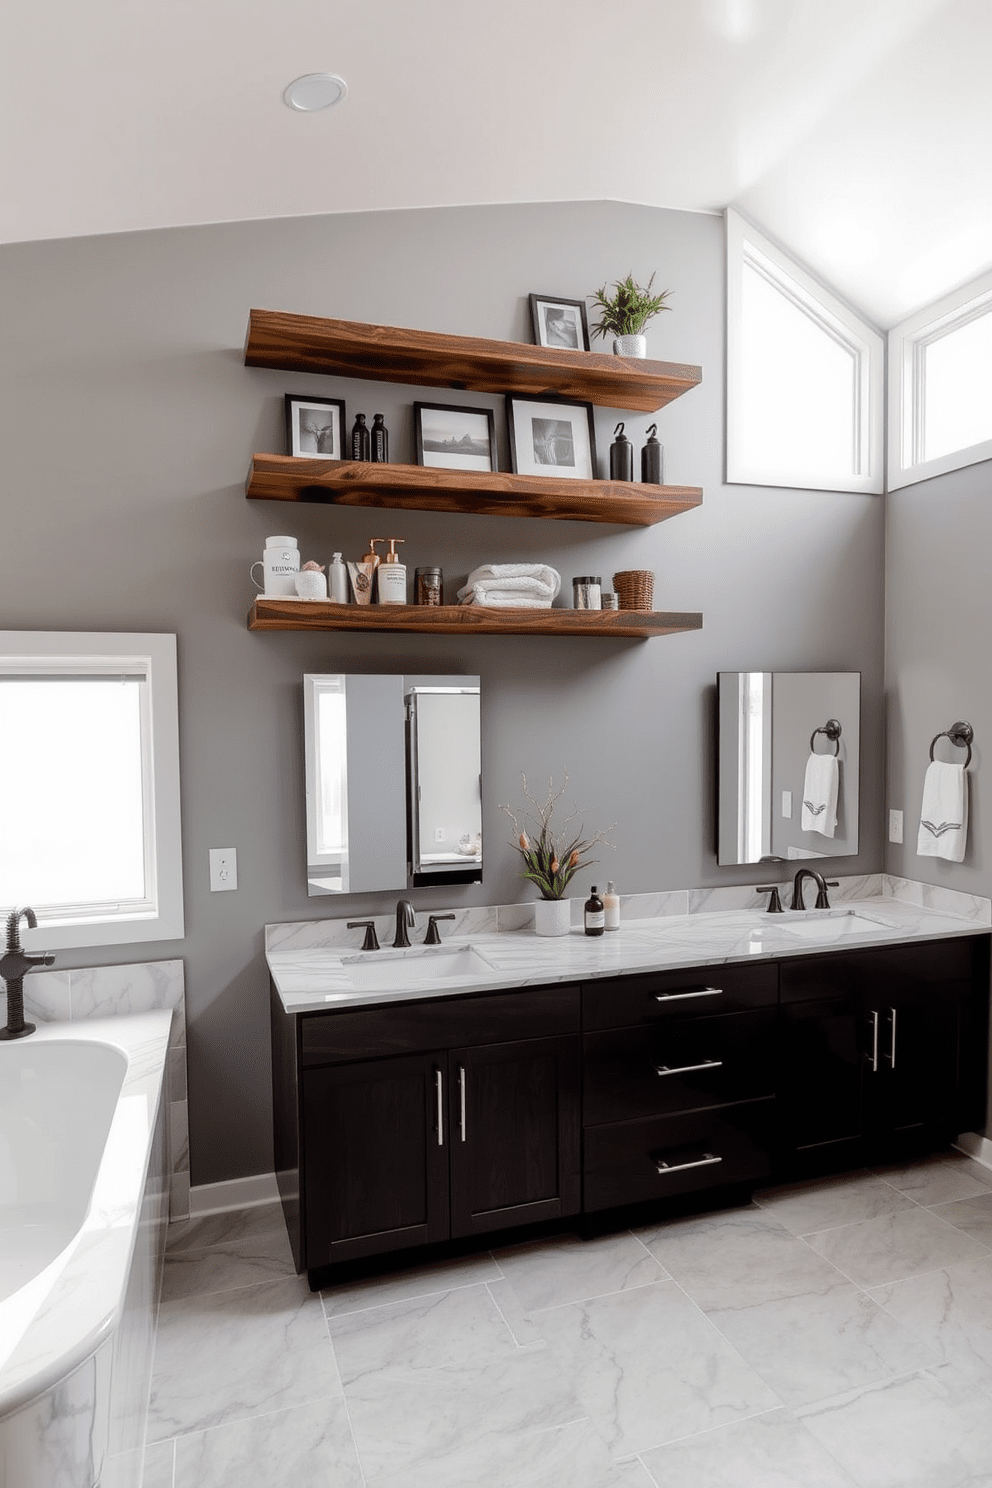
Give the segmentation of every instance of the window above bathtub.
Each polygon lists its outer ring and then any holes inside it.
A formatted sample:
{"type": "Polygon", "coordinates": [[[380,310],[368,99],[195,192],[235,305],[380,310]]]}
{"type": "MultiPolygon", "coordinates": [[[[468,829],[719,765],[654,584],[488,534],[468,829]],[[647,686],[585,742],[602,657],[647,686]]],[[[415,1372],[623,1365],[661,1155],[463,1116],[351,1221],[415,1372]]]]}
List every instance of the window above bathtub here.
{"type": "Polygon", "coordinates": [[[29,904],[38,915],[38,943],[46,949],[85,947],[179,938],[184,934],[180,824],[176,644],[175,635],[0,631],[0,912],[29,904]]]}

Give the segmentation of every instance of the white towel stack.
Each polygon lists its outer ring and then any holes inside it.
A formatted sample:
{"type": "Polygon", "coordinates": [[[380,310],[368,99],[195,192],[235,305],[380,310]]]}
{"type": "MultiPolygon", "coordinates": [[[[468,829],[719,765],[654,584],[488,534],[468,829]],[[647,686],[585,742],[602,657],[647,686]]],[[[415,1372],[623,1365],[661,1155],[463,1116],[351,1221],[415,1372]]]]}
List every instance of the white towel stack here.
{"type": "Polygon", "coordinates": [[[967,777],[964,765],[933,761],[929,765],[925,776],[917,850],[918,855],[939,857],[955,863],[964,859],[967,835],[968,803],[967,777]]]}
{"type": "Polygon", "coordinates": [[[494,564],[479,566],[469,574],[466,583],[458,592],[459,601],[464,604],[474,604],[492,607],[550,608],[561,587],[561,578],[557,571],[547,565],[531,564],[494,564]]]}
{"type": "Polygon", "coordinates": [[[836,827],[839,784],[839,760],[833,755],[811,753],[807,762],[804,784],[801,829],[805,832],[814,832],[829,838],[834,837],[836,827]]]}

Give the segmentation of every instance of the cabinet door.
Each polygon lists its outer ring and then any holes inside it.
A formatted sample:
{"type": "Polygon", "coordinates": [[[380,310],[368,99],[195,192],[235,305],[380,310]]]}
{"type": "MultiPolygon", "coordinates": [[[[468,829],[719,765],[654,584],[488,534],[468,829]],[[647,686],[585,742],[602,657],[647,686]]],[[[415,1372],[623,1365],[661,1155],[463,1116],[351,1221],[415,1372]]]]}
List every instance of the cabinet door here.
{"type": "Polygon", "coordinates": [[[580,1178],[579,1037],[567,1036],[453,1050],[449,1055],[451,1187],[451,1234],[463,1236],[562,1217],[580,1211],[580,1178]]]}
{"type": "Polygon", "coordinates": [[[781,1037],[782,1065],[779,1102],[785,1151],[828,1164],[841,1163],[849,1149],[853,1154],[861,1137],[863,1088],[867,1075],[866,1052],[866,1014],[860,997],[853,993],[841,997],[792,1003],[781,1008],[781,1037]]]}
{"type": "Polygon", "coordinates": [[[903,987],[890,999],[876,999],[870,1015],[878,1020],[878,1068],[866,1082],[865,1132],[878,1141],[889,1139],[898,1147],[899,1141],[939,1134],[942,1128],[954,1134],[957,1103],[958,1071],[958,995],[953,983],[942,996],[929,989],[919,993],[903,987]]]}
{"type": "Polygon", "coordinates": [[[448,1156],[450,1133],[447,1127],[445,1054],[425,1054],[307,1070],[303,1074],[303,1203],[305,1219],[305,1266],[310,1270],[338,1261],[444,1240],[449,1235],[448,1156]]]}

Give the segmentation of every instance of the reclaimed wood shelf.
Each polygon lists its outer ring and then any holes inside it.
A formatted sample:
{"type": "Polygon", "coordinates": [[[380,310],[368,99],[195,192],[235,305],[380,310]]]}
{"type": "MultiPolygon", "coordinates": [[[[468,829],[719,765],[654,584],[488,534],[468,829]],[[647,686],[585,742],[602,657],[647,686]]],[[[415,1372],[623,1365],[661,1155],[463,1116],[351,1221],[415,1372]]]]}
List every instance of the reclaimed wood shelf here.
{"type": "Polygon", "coordinates": [[[249,499],[292,501],[355,507],[372,507],[650,526],[701,504],[701,488],[656,486],[612,481],[588,481],[493,472],[462,471],[407,465],[327,460],[260,453],[253,455],[244,492],[249,499]]]}
{"type": "Polygon", "coordinates": [[[248,629],[259,631],[290,631],[332,630],[362,632],[413,632],[437,634],[588,636],[640,639],[702,629],[701,613],[618,610],[598,611],[563,609],[506,609],[472,605],[450,605],[434,607],[407,605],[346,605],[322,601],[299,601],[259,598],[248,613],[248,629]]]}
{"type": "Polygon", "coordinates": [[[244,357],[247,366],[494,393],[517,393],[534,397],[561,396],[613,408],[653,413],[700,383],[703,374],[699,366],[620,357],[609,354],[543,347],[256,309],[250,310],[244,357]]]}

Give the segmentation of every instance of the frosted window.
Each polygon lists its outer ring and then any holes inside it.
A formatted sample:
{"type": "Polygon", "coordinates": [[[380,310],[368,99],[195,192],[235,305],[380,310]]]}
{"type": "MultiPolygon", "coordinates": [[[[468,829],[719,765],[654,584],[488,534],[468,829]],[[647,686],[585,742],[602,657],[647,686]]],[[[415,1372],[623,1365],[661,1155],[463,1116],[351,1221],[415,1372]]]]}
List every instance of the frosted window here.
{"type": "Polygon", "coordinates": [[[742,284],[740,453],[746,466],[765,471],[780,471],[792,478],[802,475],[807,483],[855,476],[858,472],[858,359],[851,347],[842,343],[753,265],[744,262],[742,284]]]}
{"type": "Polygon", "coordinates": [[[922,349],[924,386],[923,460],[933,459],[992,439],[992,313],[987,312],[924,344],[922,349]]]}

